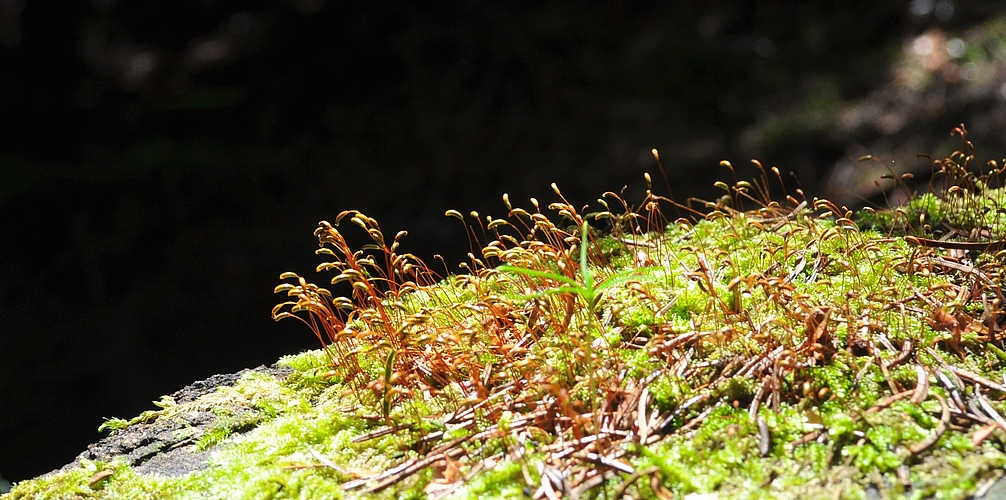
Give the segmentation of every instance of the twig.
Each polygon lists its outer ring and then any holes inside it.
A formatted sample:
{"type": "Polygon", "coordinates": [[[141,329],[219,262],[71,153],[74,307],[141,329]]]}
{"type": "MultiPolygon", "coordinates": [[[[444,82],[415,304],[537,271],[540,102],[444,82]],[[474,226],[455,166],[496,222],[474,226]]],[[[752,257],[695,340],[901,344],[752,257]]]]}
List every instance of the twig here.
{"type": "Polygon", "coordinates": [[[985,386],[985,387],[1002,393],[1006,393],[1006,386],[997,383],[981,376],[951,365],[947,365],[947,368],[956,375],[962,378],[977,384],[985,386]]]}
{"type": "Polygon", "coordinates": [[[938,379],[950,395],[951,399],[959,410],[964,413],[968,412],[967,405],[964,403],[957,385],[942,371],[937,370],[936,374],[938,379]]]}
{"type": "Polygon", "coordinates": [[[807,201],[805,200],[800,203],[800,204],[787,214],[783,217],[774,225],[767,230],[771,232],[774,232],[783,227],[785,223],[791,220],[795,220],[796,216],[807,206],[807,201]]]}
{"type": "Polygon", "coordinates": [[[658,432],[665,432],[670,429],[670,427],[674,420],[692,406],[703,403],[710,398],[710,394],[704,393],[690,399],[684,403],[661,422],[658,428],[658,432]]]}
{"type": "Polygon", "coordinates": [[[350,475],[347,471],[337,465],[329,459],[311,447],[308,447],[308,451],[320,462],[324,465],[344,475],[350,475]]]}
{"type": "Polygon", "coordinates": [[[629,246],[644,246],[648,248],[657,248],[657,244],[649,240],[644,240],[638,241],[628,238],[622,237],[615,239],[618,241],[629,246]]]}
{"type": "MultiPolygon", "coordinates": [[[[968,274],[973,274],[984,284],[994,291],[1001,304],[1006,303],[1006,298],[1003,297],[1000,287],[987,276],[986,274],[972,266],[962,264],[945,259],[937,256],[928,258],[930,262],[945,268],[954,270],[968,274]]],[[[908,236],[905,240],[908,241],[908,236]]]]}
{"type": "Polygon", "coordinates": [[[592,471],[592,475],[582,481],[575,487],[570,490],[569,498],[576,499],[582,496],[587,491],[601,485],[616,474],[614,471],[608,470],[598,474],[596,471],[592,471]]]}
{"type": "Polygon", "coordinates": [[[893,358],[891,360],[884,364],[885,368],[889,369],[902,363],[909,359],[909,358],[913,352],[913,345],[910,340],[905,340],[903,344],[900,353],[893,358]]]}
{"type": "Polygon", "coordinates": [[[1003,418],[987,400],[981,393],[980,387],[976,384],[975,389],[975,396],[985,413],[989,416],[1004,430],[1006,430],[1006,422],[1003,418]]]}
{"type": "Polygon", "coordinates": [[[629,465],[616,460],[609,459],[596,453],[588,452],[581,454],[575,454],[573,458],[578,458],[597,465],[601,465],[628,474],[632,474],[636,471],[629,465]]]}
{"type": "Polygon", "coordinates": [[[701,424],[715,408],[719,406],[719,404],[715,404],[707,407],[695,417],[685,424],[678,430],[681,432],[685,432],[694,428],[701,424]]]}
{"type": "Polygon", "coordinates": [[[940,421],[933,433],[921,441],[913,445],[909,446],[909,451],[914,455],[923,453],[935,444],[945,432],[950,418],[950,409],[945,399],[937,394],[933,395],[941,403],[942,411],[940,421]]]}
{"type": "Polygon", "coordinates": [[[759,442],[759,452],[761,457],[767,457],[770,451],[771,439],[769,427],[764,419],[759,415],[757,418],[757,422],[759,430],[760,441],[759,442]]]}
{"type": "Polygon", "coordinates": [[[935,248],[952,249],[972,251],[987,252],[997,251],[1006,248],[1006,240],[986,242],[961,242],[936,240],[906,235],[903,239],[911,245],[920,246],[927,248],[935,248]]]}
{"type": "Polygon", "coordinates": [[[925,401],[928,395],[929,381],[927,371],[920,365],[916,363],[917,383],[912,395],[911,402],[917,405],[925,401]]]}
{"type": "Polygon", "coordinates": [[[626,490],[637,480],[642,477],[653,473],[659,471],[659,467],[652,467],[640,470],[633,473],[624,481],[619,486],[614,493],[613,498],[618,499],[623,498],[626,490]]]}
{"type": "Polygon", "coordinates": [[[868,414],[878,412],[888,407],[895,402],[909,397],[915,394],[914,390],[899,392],[891,396],[884,398],[879,401],[872,407],[865,411],[868,414]]]}
{"type": "Polygon", "coordinates": [[[770,382],[767,378],[758,388],[753,397],[748,411],[750,419],[755,422],[761,402],[761,400],[764,396],[770,382]]]}
{"type": "Polygon", "coordinates": [[[824,434],[824,429],[818,429],[808,433],[801,437],[789,443],[791,447],[799,446],[816,440],[824,434]]]}
{"type": "Polygon", "coordinates": [[[397,424],[384,427],[356,437],[351,441],[354,443],[360,443],[396,432],[402,429],[409,429],[413,426],[410,424],[397,424]]]}

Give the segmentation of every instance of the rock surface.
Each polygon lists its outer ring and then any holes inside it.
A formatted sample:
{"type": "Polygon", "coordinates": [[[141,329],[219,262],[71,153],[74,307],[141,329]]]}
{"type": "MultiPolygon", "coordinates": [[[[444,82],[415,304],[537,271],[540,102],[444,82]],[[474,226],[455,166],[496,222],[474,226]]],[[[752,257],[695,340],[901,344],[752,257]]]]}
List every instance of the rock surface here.
{"type": "MultiPolygon", "coordinates": [[[[215,392],[219,387],[233,386],[238,379],[250,372],[268,373],[281,380],[291,373],[292,369],[275,365],[238,371],[232,374],[220,374],[195,382],[172,394],[161,401],[171,401],[175,409],[171,418],[154,418],[150,421],[134,423],[91,445],[72,462],[51,473],[66,471],[79,466],[80,460],[110,460],[117,457],[123,458],[141,474],[156,474],[168,477],[177,477],[206,467],[210,451],[201,449],[196,443],[216,426],[221,418],[221,406],[193,405],[199,398],[215,392]]],[[[232,434],[246,432],[254,428],[261,419],[259,412],[247,406],[220,401],[227,406],[230,420],[228,427],[232,434]]]]}

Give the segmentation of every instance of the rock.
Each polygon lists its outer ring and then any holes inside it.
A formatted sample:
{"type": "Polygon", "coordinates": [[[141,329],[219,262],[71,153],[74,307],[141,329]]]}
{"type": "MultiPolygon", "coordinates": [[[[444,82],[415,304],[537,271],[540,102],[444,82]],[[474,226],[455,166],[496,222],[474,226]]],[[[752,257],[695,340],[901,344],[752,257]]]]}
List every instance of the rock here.
{"type": "MultiPolygon", "coordinates": [[[[91,445],[72,462],[49,474],[70,470],[79,466],[81,460],[109,460],[120,456],[140,474],[157,474],[169,477],[176,477],[206,467],[209,452],[201,449],[196,442],[219,423],[221,410],[218,406],[192,404],[204,396],[216,392],[219,387],[232,386],[242,376],[249,372],[267,373],[281,379],[292,373],[292,369],[275,365],[268,367],[262,366],[229,374],[219,374],[191,384],[163,399],[161,405],[167,405],[166,409],[156,412],[161,418],[153,418],[148,422],[136,422],[91,445]],[[165,413],[170,413],[169,418],[163,418],[165,413]]],[[[253,429],[260,420],[257,410],[238,404],[229,404],[222,400],[230,414],[229,433],[241,433],[253,429]]]]}

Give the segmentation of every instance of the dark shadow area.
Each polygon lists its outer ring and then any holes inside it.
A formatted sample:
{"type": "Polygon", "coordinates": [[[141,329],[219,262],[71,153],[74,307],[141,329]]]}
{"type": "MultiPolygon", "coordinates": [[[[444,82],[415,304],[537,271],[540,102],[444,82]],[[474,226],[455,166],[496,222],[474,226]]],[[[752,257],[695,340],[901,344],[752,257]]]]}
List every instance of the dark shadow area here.
{"type": "Polygon", "coordinates": [[[348,7],[323,0],[182,2],[102,0],[67,4],[11,0],[0,5],[0,181],[0,472],[16,481],[60,467],[97,439],[102,417],[131,417],[194,380],[273,362],[278,356],[317,346],[303,325],[269,319],[280,272],[310,273],[320,261],[312,232],[320,219],[333,220],[341,210],[358,209],[380,221],[386,234],[409,230],[402,247],[430,262],[440,253],[454,270],[469,250],[463,227],[446,209],[504,216],[503,193],[523,207],[530,196],[551,202],[553,181],[574,204],[590,204],[603,192],[626,188],[628,202],[641,199],[646,171],[660,194],[668,190],[650,151],[658,148],[674,196],[714,197],[713,180],[731,177],[718,163],[727,158],[746,173],[750,157],[795,173],[806,193],[852,204],[877,195],[878,172],[863,169],[854,160],[867,152],[898,163],[898,169],[930,169],[917,153],[947,154],[960,144],[948,131],[964,121],[980,151],[1006,155],[1006,13],[998,2],[904,1],[792,2],[615,3],[589,8],[577,2],[539,1],[519,8],[490,2],[364,2],[348,7]]]}

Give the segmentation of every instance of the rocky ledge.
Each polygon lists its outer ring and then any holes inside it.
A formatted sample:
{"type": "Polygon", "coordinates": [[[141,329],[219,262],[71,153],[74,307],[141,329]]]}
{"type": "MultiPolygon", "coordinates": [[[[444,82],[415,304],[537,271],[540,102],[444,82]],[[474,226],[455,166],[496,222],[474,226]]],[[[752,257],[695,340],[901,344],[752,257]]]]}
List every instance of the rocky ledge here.
{"type": "Polygon", "coordinates": [[[195,443],[224,424],[222,414],[228,414],[226,426],[231,433],[241,433],[253,429],[264,418],[261,411],[227,398],[215,398],[205,401],[200,399],[217,392],[218,388],[232,386],[245,374],[253,372],[268,374],[282,380],[291,373],[292,369],[274,364],[245,370],[230,374],[219,374],[191,384],[162,399],[162,404],[174,418],[154,418],[158,412],[148,413],[150,420],[136,422],[91,445],[72,462],[53,473],[80,467],[81,461],[109,461],[121,457],[140,474],[157,474],[168,477],[176,477],[207,467],[210,450],[202,449],[195,443]]]}

